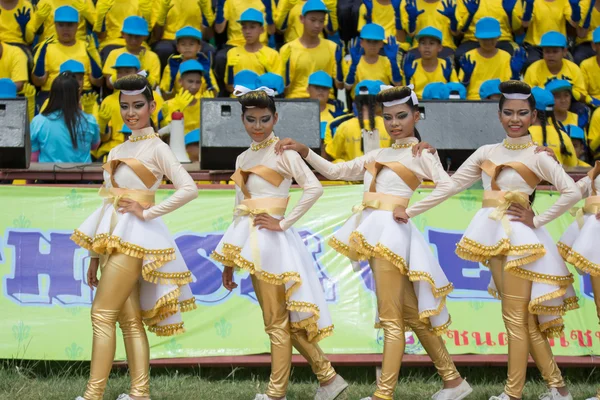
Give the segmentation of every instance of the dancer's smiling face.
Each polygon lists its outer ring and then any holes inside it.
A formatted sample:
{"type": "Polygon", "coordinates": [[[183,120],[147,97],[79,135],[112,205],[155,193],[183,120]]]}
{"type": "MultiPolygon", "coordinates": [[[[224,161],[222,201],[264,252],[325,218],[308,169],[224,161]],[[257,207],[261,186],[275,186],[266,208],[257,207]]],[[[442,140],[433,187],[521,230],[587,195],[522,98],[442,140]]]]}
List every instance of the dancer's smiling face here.
{"type": "Polygon", "coordinates": [[[502,105],[502,107],[499,111],[499,119],[507,135],[512,138],[518,138],[529,134],[528,129],[535,121],[537,117],[537,113],[528,100],[512,100],[506,99],[502,105]]]}
{"type": "Polygon", "coordinates": [[[383,117],[386,130],[393,140],[414,136],[415,125],[420,120],[420,113],[412,108],[409,104],[405,103],[405,104],[396,105],[389,107],[383,106],[383,117]]]}
{"type": "Polygon", "coordinates": [[[135,96],[120,94],[120,110],[124,123],[132,130],[139,130],[150,126],[150,122],[151,116],[156,107],[155,101],[149,101],[142,93],[135,96]]]}
{"type": "Polygon", "coordinates": [[[242,115],[242,121],[247,133],[252,140],[256,142],[261,142],[270,136],[278,120],[278,114],[267,108],[251,107],[253,108],[247,108],[242,115]]]}

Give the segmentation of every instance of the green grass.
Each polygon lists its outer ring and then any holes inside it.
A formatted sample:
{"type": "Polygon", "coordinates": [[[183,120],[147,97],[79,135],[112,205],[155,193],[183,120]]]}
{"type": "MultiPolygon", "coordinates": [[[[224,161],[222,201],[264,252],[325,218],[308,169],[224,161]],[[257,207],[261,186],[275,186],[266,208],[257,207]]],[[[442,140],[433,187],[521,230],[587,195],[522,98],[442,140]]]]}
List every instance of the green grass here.
{"type": "MultiPolygon", "coordinates": [[[[269,368],[200,368],[178,369],[152,369],[151,388],[153,400],[252,400],[256,393],[264,392],[269,374],[269,368]]],[[[47,362],[31,363],[12,361],[0,362],[0,400],[26,399],[31,400],[73,400],[84,392],[88,371],[88,364],[47,362]]],[[[426,400],[441,387],[441,382],[434,370],[430,368],[405,368],[401,371],[401,378],[396,391],[395,399],[426,400]]],[[[469,400],[486,400],[492,395],[497,395],[502,392],[506,370],[502,368],[483,367],[479,368],[458,368],[475,389],[469,400]]],[[[371,395],[375,387],[375,368],[358,367],[354,368],[345,367],[337,370],[351,385],[343,399],[354,400],[371,395]]],[[[575,400],[586,399],[596,393],[596,385],[600,385],[600,371],[591,369],[568,369],[563,372],[575,400]]],[[[317,383],[308,368],[293,368],[287,399],[292,400],[312,400],[317,383]]],[[[105,396],[109,400],[115,399],[121,393],[128,393],[129,378],[125,370],[115,370],[110,378],[105,396]]],[[[529,377],[523,399],[533,400],[546,390],[536,370],[529,369],[529,377]]]]}

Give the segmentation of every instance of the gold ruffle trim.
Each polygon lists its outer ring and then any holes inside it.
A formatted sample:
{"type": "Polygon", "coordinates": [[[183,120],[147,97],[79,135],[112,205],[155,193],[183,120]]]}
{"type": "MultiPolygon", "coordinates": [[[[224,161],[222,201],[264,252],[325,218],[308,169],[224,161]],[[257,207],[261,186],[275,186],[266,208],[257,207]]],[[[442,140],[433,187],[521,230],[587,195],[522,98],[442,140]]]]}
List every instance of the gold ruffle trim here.
{"type": "Polygon", "coordinates": [[[242,247],[232,245],[228,243],[224,243],[222,249],[222,254],[218,253],[219,252],[214,251],[210,254],[210,258],[214,259],[215,261],[219,262],[224,265],[230,267],[236,267],[235,260],[236,256],[240,254],[242,250],[242,247]]]}
{"type": "Polygon", "coordinates": [[[432,327],[431,330],[436,336],[440,336],[444,334],[448,331],[448,329],[452,322],[451,318],[449,318],[447,322],[444,324],[438,327],[432,327]]]}
{"type": "Polygon", "coordinates": [[[561,287],[565,287],[573,283],[574,280],[572,274],[565,276],[557,276],[539,273],[526,270],[519,266],[527,264],[527,261],[520,265],[519,261],[523,259],[521,259],[508,262],[505,267],[505,270],[520,278],[535,282],[561,286],[561,287]]]}
{"type": "Polygon", "coordinates": [[[328,242],[328,245],[337,252],[347,257],[353,261],[361,261],[366,259],[366,257],[362,257],[348,246],[333,236],[328,242]]]}
{"type": "Polygon", "coordinates": [[[214,251],[210,254],[210,258],[226,266],[230,267],[234,267],[236,266],[234,262],[230,260],[226,257],[225,256],[220,254],[215,251],[214,251]]]}
{"type": "Polygon", "coordinates": [[[575,251],[570,247],[561,242],[560,241],[557,245],[560,253],[564,260],[577,268],[581,271],[589,274],[593,276],[600,276],[600,265],[592,262],[579,253],[575,251]]]}
{"type": "Polygon", "coordinates": [[[494,245],[490,246],[484,245],[474,240],[464,237],[457,245],[456,254],[461,258],[471,261],[485,263],[491,258],[497,256],[504,255],[508,256],[525,255],[523,259],[528,261],[520,265],[532,262],[544,256],[546,251],[543,244],[520,245],[516,246],[511,245],[510,240],[506,238],[501,240],[494,245]]]}
{"type": "Polygon", "coordinates": [[[319,330],[317,323],[320,317],[320,311],[318,305],[308,302],[289,300],[293,294],[299,287],[303,283],[300,274],[296,272],[285,272],[281,274],[275,274],[269,273],[263,270],[257,271],[254,264],[237,253],[235,260],[235,264],[240,268],[247,271],[258,279],[267,283],[277,285],[284,285],[289,282],[293,282],[292,286],[285,289],[286,309],[291,312],[298,312],[313,313],[310,317],[303,320],[291,323],[293,328],[306,330],[308,341],[315,343],[332,334],[333,326],[319,330]]]}
{"type": "Polygon", "coordinates": [[[349,240],[349,244],[350,248],[356,252],[362,259],[366,259],[377,256],[375,251],[375,247],[369,244],[366,239],[361,233],[357,231],[353,231],[350,235],[349,240]]]}
{"type": "Polygon", "coordinates": [[[560,317],[553,320],[549,321],[545,323],[539,324],[540,331],[544,334],[546,338],[558,338],[563,336],[564,328],[564,321],[562,317],[560,317]]]}
{"type": "Polygon", "coordinates": [[[159,299],[151,310],[142,310],[142,316],[144,323],[148,326],[148,330],[160,336],[169,336],[184,333],[183,322],[160,327],[158,323],[179,312],[189,311],[196,308],[195,297],[180,303],[178,299],[180,292],[179,287],[192,282],[192,276],[190,271],[182,272],[164,272],[158,271],[164,264],[175,259],[175,248],[155,250],[146,249],[123,240],[117,236],[112,236],[108,234],[99,234],[93,238],[76,229],[70,238],[81,247],[99,254],[108,255],[116,252],[149,262],[142,266],[142,278],[149,283],[167,285],[174,285],[179,286],[159,299]]]}

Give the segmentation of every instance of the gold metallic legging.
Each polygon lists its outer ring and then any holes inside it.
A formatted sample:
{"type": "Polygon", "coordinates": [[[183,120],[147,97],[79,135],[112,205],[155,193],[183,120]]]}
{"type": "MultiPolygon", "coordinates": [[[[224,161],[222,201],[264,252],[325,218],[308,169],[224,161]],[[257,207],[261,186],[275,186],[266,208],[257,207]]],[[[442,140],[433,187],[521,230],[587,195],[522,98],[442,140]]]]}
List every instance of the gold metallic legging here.
{"type": "Polygon", "coordinates": [[[308,361],[319,382],[326,382],[335,376],[335,371],[318,344],[309,342],[305,330],[292,328],[290,324],[289,312],[286,307],[285,289],[284,285],[276,285],[264,282],[252,275],[252,283],[263,314],[265,331],[269,336],[271,344],[271,371],[270,380],[266,392],[269,397],[275,398],[284,397],[286,393],[291,369],[292,353],[292,345],[308,361]]]}
{"type": "Polygon", "coordinates": [[[119,253],[112,253],[103,269],[92,306],[91,316],[93,328],[93,341],[90,377],[84,397],[87,400],[101,400],[103,395],[115,355],[116,341],[116,322],[118,321],[123,334],[131,382],[130,394],[134,396],[149,397],[149,346],[145,330],[142,322],[138,280],[141,275],[142,260],[119,253]]]}
{"type": "Polygon", "coordinates": [[[504,271],[506,257],[493,257],[489,264],[494,281],[502,300],[502,313],[508,337],[508,376],[505,389],[507,395],[520,399],[525,384],[528,356],[531,354],[547,385],[552,388],[561,388],[565,386],[561,373],[554,359],[550,345],[540,330],[537,318],[527,310],[531,295],[531,282],[515,276],[509,272],[504,271]]]}
{"type": "Polygon", "coordinates": [[[382,370],[375,396],[384,399],[392,399],[397,382],[405,347],[404,325],[409,326],[417,336],[433,362],[439,374],[445,382],[461,378],[448,352],[442,339],[430,331],[430,327],[418,318],[418,301],[412,284],[406,275],[402,274],[398,268],[386,260],[371,258],[369,261],[374,277],[380,323],[384,333],[384,342],[382,370]]]}
{"type": "MultiPolygon", "coordinates": [[[[598,276],[590,276],[591,280],[594,297],[597,313],[597,315],[600,322],[600,275],[598,276]]],[[[596,397],[600,398],[600,389],[599,387],[596,397]]]]}

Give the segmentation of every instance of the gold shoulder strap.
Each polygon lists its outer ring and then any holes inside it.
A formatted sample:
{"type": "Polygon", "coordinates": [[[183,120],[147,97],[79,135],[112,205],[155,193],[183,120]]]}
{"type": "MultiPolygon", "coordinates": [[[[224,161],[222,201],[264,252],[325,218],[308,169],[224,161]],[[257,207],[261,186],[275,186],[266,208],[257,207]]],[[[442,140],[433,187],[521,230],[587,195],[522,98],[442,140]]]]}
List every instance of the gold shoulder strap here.
{"type": "Polygon", "coordinates": [[[497,166],[496,165],[496,164],[489,160],[485,160],[481,165],[480,167],[488,176],[493,177],[497,166]]]}
{"type": "Polygon", "coordinates": [[[257,165],[247,170],[243,170],[240,168],[231,176],[231,180],[233,180],[237,186],[241,189],[244,195],[245,199],[250,199],[251,195],[246,186],[246,182],[250,174],[255,174],[259,176],[266,181],[276,187],[280,185],[284,179],[284,177],[276,171],[272,169],[262,165],[257,165]]]}
{"type": "Polygon", "coordinates": [[[120,164],[124,164],[133,170],[133,171],[140,179],[149,190],[152,186],[156,183],[157,179],[154,175],[143,163],[136,159],[132,158],[125,158],[123,159],[115,159],[108,162],[103,165],[103,169],[107,171],[110,175],[111,181],[113,187],[117,188],[119,187],[116,183],[114,179],[114,174],[120,164]]]}
{"type": "Polygon", "coordinates": [[[376,178],[379,173],[383,167],[389,168],[397,174],[413,191],[417,189],[421,182],[417,176],[409,169],[402,164],[398,162],[373,162],[366,165],[365,169],[373,176],[369,190],[371,192],[376,192],[376,178]]]}
{"type": "Polygon", "coordinates": [[[493,176],[492,177],[491,185],[493,190],[500,190],[499,186],[498,186],[496,181],[501,171],[506,168],[510,168],[516,171],[525,181],[531,188],[535,189],[541,180],[524,164],[519,162],[510,162],[496,166],[493,176]]]}

